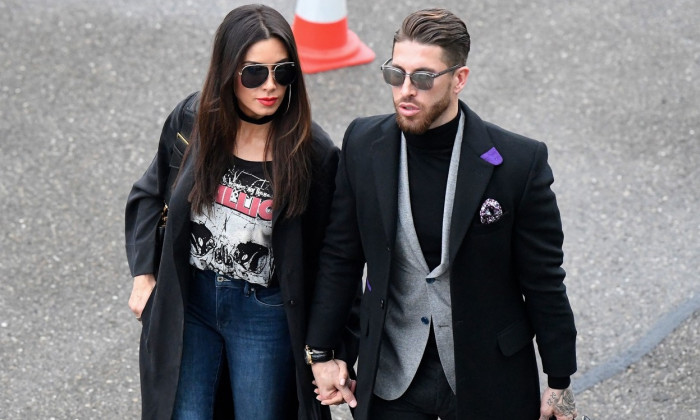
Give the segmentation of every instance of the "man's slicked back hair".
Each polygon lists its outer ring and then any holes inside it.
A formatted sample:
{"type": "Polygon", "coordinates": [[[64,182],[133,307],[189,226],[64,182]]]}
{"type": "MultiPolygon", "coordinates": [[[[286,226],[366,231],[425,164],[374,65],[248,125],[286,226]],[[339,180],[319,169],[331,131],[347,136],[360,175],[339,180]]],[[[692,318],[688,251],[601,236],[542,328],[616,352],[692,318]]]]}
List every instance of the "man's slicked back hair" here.
{"type": "Polygon", "coordinates": [[[465,65],[470,48],[470,37],[465,23],[451,12],[445,9],[433,8],[416,11],[405,18],[399,30],[395,34],[393,42],[412,41],[428,45],[434,45],[444,48],[444,60],[448,66],[465,65]]]}

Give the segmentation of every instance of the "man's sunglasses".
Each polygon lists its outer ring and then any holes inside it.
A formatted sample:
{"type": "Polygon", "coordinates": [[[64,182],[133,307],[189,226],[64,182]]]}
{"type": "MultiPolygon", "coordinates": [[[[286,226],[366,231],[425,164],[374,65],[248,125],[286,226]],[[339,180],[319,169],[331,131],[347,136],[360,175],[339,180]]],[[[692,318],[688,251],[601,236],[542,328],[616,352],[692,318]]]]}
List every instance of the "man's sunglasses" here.
{"type": "Polygon", "coordinates": [[[242,85],[247,88],[255,88],[260,86],[266,82],[272,69],[274,81],[280,85],[285,86],[290,84],[296,79],[297,75],[294,62],[283,62],[272,64],[250,64],[243,67],[239,73],[242,85]]]}
{"type": "Polygon", "coordinates": [[[387,64],[391,61],[391,57],[381,65],[381,68],[385,82],[390,85],[395,87],[399,87],[403,85],[407,75],[410,79],[411,83],[419,90],[429,90],[433,87],[434,79],[442,75],[453,71],[462,66],[463,65],[458,64],[438,73],[436,73],[425,71],[417,71],[413,73],[408,73],[396,67],[387,64]]]}

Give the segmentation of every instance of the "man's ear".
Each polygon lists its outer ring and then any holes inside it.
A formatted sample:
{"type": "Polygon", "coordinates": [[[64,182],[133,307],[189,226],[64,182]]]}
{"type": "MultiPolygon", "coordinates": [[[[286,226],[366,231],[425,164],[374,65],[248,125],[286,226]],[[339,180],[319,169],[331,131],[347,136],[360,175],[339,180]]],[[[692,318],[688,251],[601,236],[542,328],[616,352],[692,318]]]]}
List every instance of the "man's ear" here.
{"type": "Polygon", "coordinates": [[[470,70],[466,65],[454,71],[456,72],[453,77],[456,81],[454,88],[454,92],[458,94],[463,90],[466,84],[470,70]]]}

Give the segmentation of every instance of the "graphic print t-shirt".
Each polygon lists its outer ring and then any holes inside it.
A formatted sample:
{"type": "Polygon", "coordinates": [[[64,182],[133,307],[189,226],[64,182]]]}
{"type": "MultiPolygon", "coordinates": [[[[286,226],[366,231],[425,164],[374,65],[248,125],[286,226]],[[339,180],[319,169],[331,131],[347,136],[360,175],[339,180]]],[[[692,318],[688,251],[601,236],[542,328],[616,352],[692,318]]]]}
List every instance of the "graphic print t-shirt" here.
{"type": "Polygon", "coordinates": [[[191,243],[190,264],[202,270],[211,270],[227,276],[267,287],[271,284],[273,276],[273,259],[271,243],[272,223],[272,184],[264,178],[263,162],[251,162],[234,157],[232,167],[224,175],[218,189],[214,204],[210,211],[205,211],[201,214],[191,213],[191,243]]]}

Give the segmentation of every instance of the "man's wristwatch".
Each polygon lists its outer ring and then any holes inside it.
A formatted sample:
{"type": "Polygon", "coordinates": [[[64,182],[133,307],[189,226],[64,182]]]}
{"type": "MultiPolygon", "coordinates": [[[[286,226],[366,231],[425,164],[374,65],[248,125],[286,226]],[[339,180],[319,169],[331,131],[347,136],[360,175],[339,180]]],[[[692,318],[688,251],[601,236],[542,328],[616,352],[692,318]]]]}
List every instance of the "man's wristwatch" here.
{"type": "Polygon", "coordinates": [[[307,365],[311,365],[315,363],[326,362],[334,359],[334,350],[323,350],[313,349],[306,345],[305,348],[305,360],[307,365]]]}

